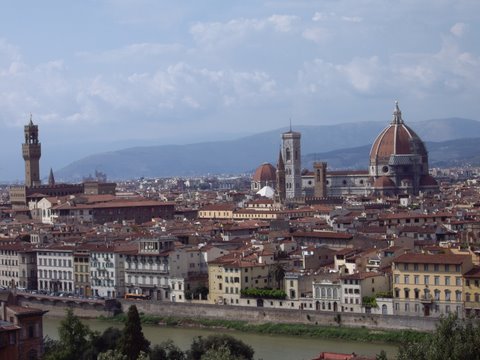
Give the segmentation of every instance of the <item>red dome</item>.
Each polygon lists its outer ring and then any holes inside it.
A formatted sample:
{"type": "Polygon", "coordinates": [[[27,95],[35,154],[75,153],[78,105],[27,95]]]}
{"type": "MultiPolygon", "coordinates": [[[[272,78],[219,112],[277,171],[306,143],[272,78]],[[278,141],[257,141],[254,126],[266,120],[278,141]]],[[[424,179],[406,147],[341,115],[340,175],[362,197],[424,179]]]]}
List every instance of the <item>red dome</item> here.
{"type": "Polygon", "coordinates": [[[390,178],[385,176],[382,176],[375,180],[373,187],[378,189],[381,188],[395,188],[395,184],[394,183],[390,178]]]}
{"type": "Polygon", "coordinates": [[[421,139],[412,129],[405,125],[401,116],[401,112],[397,102],[393,115],[393,119],[390,125],[380,133],[373,144],[370,155],[370,161],[384,160],[388,160],[391,155],[406,155],[408,154],[421,155],[423,159],[427,159],[427,151],[421,139]]]}
{"type": "Polygon", "coordinates": [[[264,163],[257,168],[253,176],[253,181],[258,182],[274,182],[276,179],[276,170],[274,166],[273,166],[269,163],[264,163]]]}

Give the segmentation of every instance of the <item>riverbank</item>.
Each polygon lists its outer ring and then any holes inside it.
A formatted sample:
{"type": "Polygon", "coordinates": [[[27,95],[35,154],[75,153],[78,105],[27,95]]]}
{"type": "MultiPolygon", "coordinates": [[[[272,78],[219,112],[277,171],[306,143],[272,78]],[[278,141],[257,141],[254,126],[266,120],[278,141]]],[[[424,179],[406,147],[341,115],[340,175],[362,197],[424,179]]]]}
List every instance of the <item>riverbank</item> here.
{"type": "MultiPolygon", "coordinates": [[[[141,328],[145,336],[151,342],[152,346],[158,345],[167,340],[172,340],[183,352],[189,349],[193,340],[199,336],[205,337],[221,333],[227,333],[253,347],[255,351],[255,359],[272,360],[310,360],[316,357],[321,351],[331,352],[354,353],[374,357],[382,351],[386,351],[389,359],[395,359],[399,348],[393,344],[382,344],[371,342],[360,342],[337,339],[326,339],[304,336],[273,335],[239,331],[213,327],[209,328],[200,326],[167,326],[151,325],[144,323],[141,328]]],[[[123,329],[124,325],[119,321],[114,321],[94,319],[82,319],[83,324],[88,325],[90,329],[101,333],[110,327],[123,329]]],[[[62,319],[56,317],[51,317],[47,314],[44,320],[44,335],[54,339],[59,339],[58,329],[62,319]]]]}
{"type": "MultiPolygon", "coordinates": [[[[167,316],[157,316],[140,313],[140,318],[143,324],[173,327],[189,328],[193,327],[213,329],[226,329],[249,333],[292,336],[297,337],[306,337],[328,339],[339,339],[343,340],[361,342],[393,344],[397,345],[403,342],[407,342],[418,341],[424,338],[429,333],[410,330],[375,330],[364,328],[356,328],[340,326],[329,326],[302,324],[265,323],[261,324],[251,323],[244,321],[194,318],[167,316]]],[[[126,318],[126,314],[119,314],[112,317],[101,316],[97,319],[103,321],[121,323],[125,322],[126,318]]]]}

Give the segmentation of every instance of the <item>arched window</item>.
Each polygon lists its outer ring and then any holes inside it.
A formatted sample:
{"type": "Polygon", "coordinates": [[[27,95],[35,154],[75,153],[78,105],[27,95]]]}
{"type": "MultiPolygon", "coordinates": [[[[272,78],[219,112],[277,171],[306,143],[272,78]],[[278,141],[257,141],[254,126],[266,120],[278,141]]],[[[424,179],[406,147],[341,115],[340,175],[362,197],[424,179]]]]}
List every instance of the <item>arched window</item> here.
{"type": "Polygon", "coordinates": [[[291,153],[289,148],[286,148],[286,161],[290,161],[291,159],[291,153]]]}

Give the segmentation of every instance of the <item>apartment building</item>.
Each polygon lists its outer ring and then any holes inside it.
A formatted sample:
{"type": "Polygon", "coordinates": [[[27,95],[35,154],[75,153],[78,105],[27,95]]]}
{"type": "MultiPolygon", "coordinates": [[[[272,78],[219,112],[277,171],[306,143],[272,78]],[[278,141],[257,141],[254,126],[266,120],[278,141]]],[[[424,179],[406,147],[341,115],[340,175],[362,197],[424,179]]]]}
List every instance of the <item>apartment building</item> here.
{"type": "Polygon", "coordinates": [[[394,314],[417,316],[437,316],[454,312],[461,316],[463,315],[463,303],[464,297],[463,276],[473,268],[471,255],[433,254],[407,253],[396,258],[392,263],[393,287],[394,314]]]}
{"type": "Polygon", "coordinates": [[[90,248],[90,262],[89,266],[91,282],[91,288],[93,296],[109,298],[123,297],[125,292],[125,259],[123,254],[115,251],[115,248],[113,244],[97,244],[90,248]]]}
{"type": "Polygon", "coordinates": [[[480,266],[476,266],[473,268],[464,275],[463,289],[465,305],[465,313],[467,316],[472,315],[476,316],[480,316],[480,266]]]}
{"type": "Polygon", "coordinates": [[[241,291],[247,288],[266,288],[272,285],[273,279],[269,275],[270,265],[263,263],[259,263],[257,258],[249,256],[244,256],[239,253],[232,253],[212,261],[208,264],[209,284],[209,301],[212,303],[221,304],[240,305],[241,291]]]}
{"type": "Polygon", "coordinates": [[[341,276],[341,311],[362,313],[366,312],[370,312],[369,305],[363,302],[364,297],[375,297],[379,293],[384,293],[389,291],[390,287],[389,275],[381,272],[360,272],[348,275],[341,276]]]}
{"type": "Polygon", "coordinates": [[[73,246],[64,246],[57,245],[37,250],[38,289],[48,291],[74,293],[73,272],[73,246]]]}

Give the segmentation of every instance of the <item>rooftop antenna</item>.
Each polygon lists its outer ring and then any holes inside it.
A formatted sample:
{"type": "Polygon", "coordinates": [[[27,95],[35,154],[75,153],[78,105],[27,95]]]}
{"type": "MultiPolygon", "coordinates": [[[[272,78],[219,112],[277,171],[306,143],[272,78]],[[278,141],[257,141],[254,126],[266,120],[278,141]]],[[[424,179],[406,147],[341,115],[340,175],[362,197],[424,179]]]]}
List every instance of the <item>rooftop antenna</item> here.
{"type": "Polygon", "coordinates": [[[289,121],[290,132],[292,132],[292,121],[290,116],[289,121]]]}

